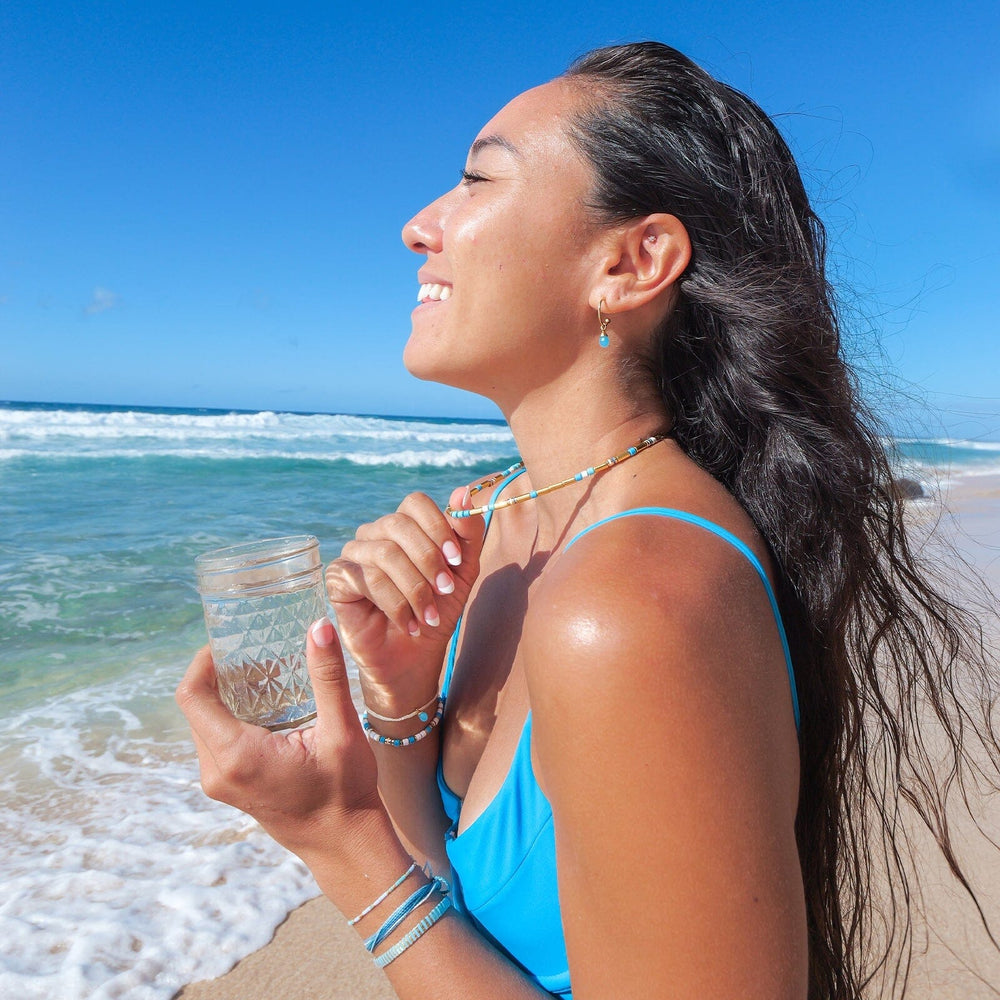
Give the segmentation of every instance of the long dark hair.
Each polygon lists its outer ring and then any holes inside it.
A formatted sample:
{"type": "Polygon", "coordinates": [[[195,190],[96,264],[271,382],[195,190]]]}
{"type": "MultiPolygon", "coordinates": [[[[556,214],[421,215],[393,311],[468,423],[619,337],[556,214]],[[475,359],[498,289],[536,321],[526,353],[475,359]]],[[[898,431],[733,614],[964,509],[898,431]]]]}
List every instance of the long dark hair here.
{"type": "Polygon", "coordinates": [[[855,375],[843,357],[836,304],[825,274],[826,243],[823,225],[811,207],[794,159],[776,126],[756,104],[664,44],[645,42],[591,51],[570,66],[565,79],[581,84],[584,103],[570,133],[596,172],[590,207],[597,221],[611,223],[667,211],[685,223],[694,250],[673,312],[652,340],[648,368],[674,421],[676,439],[687,454],[731,491],[752,518],[775,557],[784,619],[791,636],[802,715],[800,795],[796,830],[807,904],[810,1000],[855,1000],[876,983],[904,992],[912,949],[910,859],[901,803],[908,803],[933,834],[956,878],[976,898],[954,852],[944,811],[951,785],[980,770],[968,739],[1000,753],[989,719],[993,696],[980,624],[974,614],[945,598],[918,560],[877,421],[861,399],[855,375]],[[936,726],[948,758],[940,771],[940,747],[930,748],[926,719],[936,726]],[[887,912],[876,914],[875,900],[887,895],[887,912]]]}

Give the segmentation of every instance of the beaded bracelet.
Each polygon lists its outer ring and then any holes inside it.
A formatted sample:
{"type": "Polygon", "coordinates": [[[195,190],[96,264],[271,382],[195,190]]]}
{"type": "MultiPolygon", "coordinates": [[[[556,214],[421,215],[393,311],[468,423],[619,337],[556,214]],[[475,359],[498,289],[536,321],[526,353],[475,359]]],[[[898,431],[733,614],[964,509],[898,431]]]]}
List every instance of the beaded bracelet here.
{"type": "Polygon", "coordinates": [[[387,889],[372,902],[367,906],[356,916],[348,921],[348,926],[354,926],[362,919],[383,902],[387,899],[389,895],[403,884],[406,880],[418,867],[415,860],[406,871],[387,889]]]}
{"type": "Polygon", "coordinates": [[[436,892],[447,893],[449,888],[448,883],[442,878],[436,876],[429,882],[419,888],[391,914],[377,931],[364,941],[364,947],[370,953],[414,910],[436,892]]]}
{"type": "Polygon", "coordinates": [[[383,968],[396,959],[435,924],[444,914],[452,904],[451,896],[445,895],[437,905],[413,928],[398,942],[381,955],[374,958],[374,962],[377,967],[383,968]]]}
{"type": "Polygon", "coordinates": [[[388,717],[384,716],[371,709],[366,706],[366,714],[372,718],[383,722],[392,723],[397,723],[405,721],[411,718],[419,718],[421,722],[427,723],[430,709],[439,700],[439,696],[435,695],[430,701],[416,710],[398,718],[388,717]]]}
{"type": "Polygon", "coordinates": [[[362,725],[369,738],[376,743],[398,747],[403,747],[411,745],[424,739],[438,726],[444,714],[445,702],[444,697],[439,697],[437,710],[434,716],[422,730],[411,736],[403,738],[397,738],[389,737],[379,733],[372,728],[368,720],[368,713],[366,710],[362,715],[362,725]]]}

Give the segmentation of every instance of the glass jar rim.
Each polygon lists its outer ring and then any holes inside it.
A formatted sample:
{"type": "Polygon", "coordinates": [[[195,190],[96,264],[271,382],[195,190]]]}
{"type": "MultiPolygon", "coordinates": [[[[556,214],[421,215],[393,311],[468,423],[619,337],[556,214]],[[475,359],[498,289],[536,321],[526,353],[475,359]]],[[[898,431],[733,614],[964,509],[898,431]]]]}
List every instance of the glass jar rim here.
{"type": "Polygon", "coordinates": [[[318,539],[315,535],[302,534],[262,539],[221,547],[201,554],[195,558],[195,569],[200,573],[221,570],[228,572],[238,568],[260,566],[290,558],[318,547],[318,539]]]}

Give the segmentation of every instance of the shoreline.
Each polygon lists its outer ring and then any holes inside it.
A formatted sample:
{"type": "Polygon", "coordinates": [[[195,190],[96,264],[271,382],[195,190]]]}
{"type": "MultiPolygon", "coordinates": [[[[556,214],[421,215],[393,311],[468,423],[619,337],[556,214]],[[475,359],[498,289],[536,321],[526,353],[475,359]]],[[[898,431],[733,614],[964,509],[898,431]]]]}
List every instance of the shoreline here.
{"type": "MultiPolygon", "coordinates": [[[[294,981],[296,1000],[394,1000],[396,995],[383,972],[375,968],[357,936],[333,906],[321,895],[292,911],[267,945],[238,962],[226,975],[184,986],[172,1000],[271,1000],[276,995],[288,993],[289,980],[294,981]]],[[[971,901],[952,877],[929,835],[918,829],[912,831],[921,892],[914,900],[914,952],[907,1000],[985,1000],[996,997],[1000,984],[1000,954],[992,948],[971,901]]],[[[940,520],[939,529],[953,539],[958,550],[1000,595],[1000,475],[968,476],[943,487],[944,507],[933,501],[917,501],[911,509],[921,520],[928,515],[940,520]]],[[[968,816],[957,810],[953,818],[957,842],[968,871],[979,878],[975,889],[991,927],[1000,928],[1000,875],[988,881],[984,873],[998,871],[996,850],[975,828],[968,816]]],[[[1000,831],[1000,796],[978,802],[977,818],[985,830],[1000,831]]]]}

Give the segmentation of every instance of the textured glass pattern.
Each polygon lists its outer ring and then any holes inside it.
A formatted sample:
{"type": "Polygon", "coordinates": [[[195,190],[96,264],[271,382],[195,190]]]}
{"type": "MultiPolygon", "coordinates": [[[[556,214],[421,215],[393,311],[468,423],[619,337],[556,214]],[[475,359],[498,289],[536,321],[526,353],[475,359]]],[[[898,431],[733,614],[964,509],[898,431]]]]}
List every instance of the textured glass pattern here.
{"type": "Polygon", "coordinates": [[[321,583],[297,590],[263,596],[218,599],[203,595],[205,614],[222,699],[234,714],[245,721],[275,729],[287,728],[307,721],[315,716],[315,702],[307,671],[305,654],[306,632],[311,624],[327,612],[321,583]]]}

